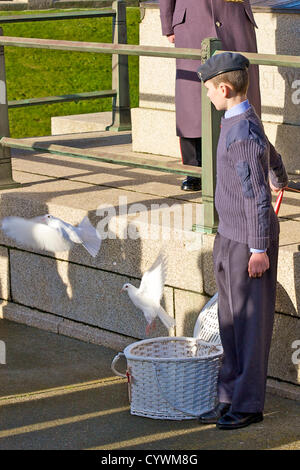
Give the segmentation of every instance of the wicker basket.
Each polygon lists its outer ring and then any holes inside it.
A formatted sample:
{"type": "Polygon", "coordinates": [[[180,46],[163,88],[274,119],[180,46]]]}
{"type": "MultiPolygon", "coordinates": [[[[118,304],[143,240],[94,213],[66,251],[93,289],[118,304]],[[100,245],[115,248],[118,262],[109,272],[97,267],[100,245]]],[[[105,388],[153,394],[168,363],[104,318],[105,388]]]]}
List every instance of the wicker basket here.
{"type": "Polygon", "coordinates": [[[131,407],[131,414],[158,419],[182,420],[195,418],[201,414],[212,409],[216,405],[217,391],[217,380],[223,351],[221,345],[210,343],[193,337],[158,337],[133,343],[125,348],[124,353],[119,353],[112,362],[112,369],[117,375],[128,378],[129,396],[131,407]],[[127,360],[127,375],[119,373],[115,368],[116,363],[121,356],[125,356],[127,360]]]}
{"type": "Polygon", "coordinates": [[[218,313],[218,293],[216,293],[206,304],[204,308],[201,311],[195,324],[193,335],[193,337],[212,343],[221,345],[221,341],[219,328],[218,313]]]}

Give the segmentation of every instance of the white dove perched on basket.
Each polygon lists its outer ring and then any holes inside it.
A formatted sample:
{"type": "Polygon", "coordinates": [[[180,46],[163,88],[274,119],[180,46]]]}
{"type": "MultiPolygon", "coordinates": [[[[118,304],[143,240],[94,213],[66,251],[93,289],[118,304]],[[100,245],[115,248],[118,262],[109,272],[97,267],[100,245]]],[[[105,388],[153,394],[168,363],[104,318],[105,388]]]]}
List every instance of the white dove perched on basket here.
{"type": "Polygon", "coordinates": [[[175,326],[175,320],[170,316],[167,313],[160,304],[163,295],[163,291],[166,278],[167,269],[166,256],[161,252],[150,269],[143,274],[139,288],[136,287],[129,283],[124,284],[121,291],[127,291],[130,298],[133,303],[138,309],[142,310],[147,322],[146,331],[147,336],[150,332],[151,328],[155,328],[155,318],[158,316],[167,329],[169,329],[175,326]]]}
{"type": "Polygon", "coordinates": [[[58,251],[68,251],[74,243],[83,245],[85,249],[89,252],[91,256],[96,257],[101,245],[101,239],[95,228],[91,224],[86,215],[77,227],[70,224],[49,214],[40,216],[29,219],[14,216],[6,217],[2,220],[1,228],[6,235],[21,244],[35,249],[44,250],[53,252],[58,251]]]}

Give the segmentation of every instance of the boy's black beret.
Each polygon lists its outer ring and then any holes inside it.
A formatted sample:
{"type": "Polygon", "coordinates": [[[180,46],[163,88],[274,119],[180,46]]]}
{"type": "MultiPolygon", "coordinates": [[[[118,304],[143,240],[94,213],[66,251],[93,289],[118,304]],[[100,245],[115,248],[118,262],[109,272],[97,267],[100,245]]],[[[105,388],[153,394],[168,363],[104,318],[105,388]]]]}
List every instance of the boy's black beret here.
{"type": "Polygon", "coordinates": [[[241,54],[237,53],[229,52],[225,52],[223,53],[214,55],[198,68],[198,77],[204,82],[220,74],[236,70],[244,70],[248,69],[250,63],[248,59],[241,54]]]}

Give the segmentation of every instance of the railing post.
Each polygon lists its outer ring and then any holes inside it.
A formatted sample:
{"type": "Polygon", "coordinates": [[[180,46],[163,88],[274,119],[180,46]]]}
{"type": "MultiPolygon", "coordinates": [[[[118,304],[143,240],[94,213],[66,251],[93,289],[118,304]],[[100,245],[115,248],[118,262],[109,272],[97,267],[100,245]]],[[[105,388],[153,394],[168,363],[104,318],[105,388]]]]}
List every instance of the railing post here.
{"type": "MultiPolygon", "coordinates": [[[[119,131],[131,129],[130,99],[129,90],[128,55],[112,54],[112,89],[117,90],[117,95],[113,100],[113,122],[111,126],[107,127],[107,130],[112,130],[119,131]]],[[[111,7],[117,12],[113,20],[113,44],[127,44],[126,4],[125,0],[114,0],[111,7]]]]}
{"type": "MultiPolygon", "coordinates": [[[[8,105],[7,99],[6,82],[5,62],[4,51],[4,46],[0,46],[0,137],[10,137],[9,128],[8,105]]],[[[7,189],[14,188],[20,186],[20,183],[15,182],[12,178],[11,153],[9,148],[3,147],[0,143],[0,189],[7,189]]],[[[4,29],[0,28],[0,36],[3,36],[3,30],[4,29]]]]}
{"type": "MultiPolygon", "coordinates": [[[[218,217],[214,203],[214,198],[216,183],[216,154],[218,141],[220,130],[220,123],[222,112],[217,111],[207,96],[207,90],[202,83],[202,201],[204,208],[203,221],[203,225],[196,225],[193,230],[206,233],[216,233],[218,224],[218,217]]],[[[216,50],[222,50],[222,46],[221,41],[215,38],[205,38],[202,43],[202,61],[204,62],[213,55],[216,50]]]]}

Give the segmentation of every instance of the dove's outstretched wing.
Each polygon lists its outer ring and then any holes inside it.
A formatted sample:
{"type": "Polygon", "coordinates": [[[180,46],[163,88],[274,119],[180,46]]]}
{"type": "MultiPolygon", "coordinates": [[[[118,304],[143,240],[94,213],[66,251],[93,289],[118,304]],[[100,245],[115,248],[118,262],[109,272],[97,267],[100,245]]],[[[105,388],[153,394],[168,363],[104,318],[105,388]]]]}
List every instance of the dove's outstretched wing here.
{"type": "Polygon", "coordinates": [[[70,247],[73,243],[82,244],[90,254],[94,257],[97,255],[101,245],[102,240],[97,231],[92,225],[89,220],[87,216],[85,216],[78,226],[74,226],[60,219],[49,214],[45,214],[45,215],[37,217],[34,220],[38,221],[57,231],[63,239],[65,239],[70,247]]]}
{"type": "Polygon", "coordinates": [[[5,217],[2,221],[1,227],[5,234],[17,242],[21,244],[35,249],[51,251],[51,252],[60,251],[65,251],[70,249],[70,243],[66,240],[63,237],[57,230],[37,221],[37,219],[27,219],[11,216],[13,217],[5,217]]]}
{"type": "Polygon", "coordinates": [[[80,238],[83,245],[90,254],[91,256],[96,257],[99,251],[102,241],[100,236],[97,231],[92,225],[86,215],[81,222],[77,227],[74,227],[74,229],[80,238]]]}
{"type": "Polygon", "coordinates": [[[80,238],[72,225],[60,219],[53,216],[47,218],[46,219],[44,215],[44,223],[46,224],[60,233],[62,237],[70,242],[77,243],[82,243],[81,238],[80,238]]]}
{"type": "Polygon", "coordinates": [[[139,294],[153,301],[153,304],[160,304],[161,299],[163,295],[164,285],[166,280],[167,268],[167,262],[166,257],[164,253],[160,253],[156,260],[150,269],[144,273],[141,282],[139,289],[139,294]]]}
{"type": "Polygon", "coordinates": [[[138,289],[130,284],[125,284],[122,290],[126,289],[130,298],[136,307],[142,310],[148,324],[146,328],[146,334],[148,335],[151,325],[154,324],[154,319],[158,316],[167,329],[175,326],[175,320],[169,315],[167,313],[160,304],[161,299],[163,295],[164,285],[166,280],[167,268],[167,260],[164,252],[161,252],[152,266],[149,270],[145,272],[142,278],[140,286],[138,289]]]}

